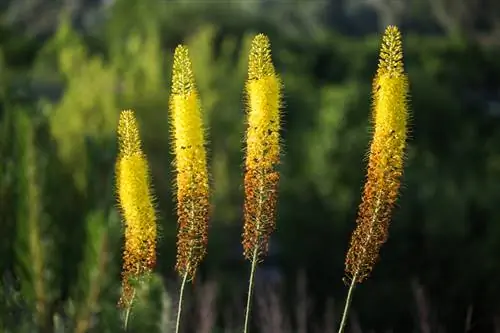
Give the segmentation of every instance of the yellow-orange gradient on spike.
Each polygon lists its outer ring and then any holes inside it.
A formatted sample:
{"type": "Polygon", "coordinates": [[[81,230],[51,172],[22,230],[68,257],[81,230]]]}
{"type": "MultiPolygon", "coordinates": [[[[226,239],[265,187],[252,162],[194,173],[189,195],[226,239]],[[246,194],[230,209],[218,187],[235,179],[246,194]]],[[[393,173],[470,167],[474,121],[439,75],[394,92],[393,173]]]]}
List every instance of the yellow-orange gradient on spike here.
{"type": "Polygon", "coordinates": [[[123,289],[120,304],[126,306],[130,305],[132,294],[132,287],[129,279],[139,278],[145,274],[150,273],[156,264],[156,244],[157,232],[155,211],[153,203],[153,197],[150,184],[148,163],[142,151],[138,125],[132,110],[121,111],[118,127],[119,151],[116,167],[116,175],[118,199],[125,226],[125,245],[123,255],[123,262],[122,279],[123,289]]]}
{"type": "Polygon", "coordinates": [[[276,169],[280,159],[280,132],[281,82],[273,66],[269,39],[264,34],[259,34],[253,40],[249,56],[248,75],[246,86],[247,111],[246,153],[244,183],[245,192],[244,205],[244,223],[243,238],[244,256],[250,260],[258,259],[267,253],[269,237],[275,228],[276,209],[279,174],[276,169]]]}
{"type": "Polygon", "coordinates": [[[373,84],[373,111],[372,118],[374,129],[369,155],[368,173],[361,202],[359,209],[356,228],[353,233],[346,259],[346,273],[349,277],[359,283],[368,277],[378,258],[380,247],[386,240],[388,236],[388,228],[393,207],[398,195],[402,173],[407,134],[408,110],[408,80],[403,67],[403,57],[401,35],[398,29],[394,26],[388,26],[383,37],[378,68],[373,84]]]}
{"type": "Polygon", "coordinates": [[[170,99],[170,120],[172,128],[172,137],[175,157],[178,225],[176,269],[180,276],[187,276],[188,281],[193,279],[199,265],[206,253],[209,213],[209,182],[205,144],[205,137],[202,120],[201,107],[190,60],[188,50],[185,46],[180,45],[175,49],[172,78],[172,91],[170,99]]]}

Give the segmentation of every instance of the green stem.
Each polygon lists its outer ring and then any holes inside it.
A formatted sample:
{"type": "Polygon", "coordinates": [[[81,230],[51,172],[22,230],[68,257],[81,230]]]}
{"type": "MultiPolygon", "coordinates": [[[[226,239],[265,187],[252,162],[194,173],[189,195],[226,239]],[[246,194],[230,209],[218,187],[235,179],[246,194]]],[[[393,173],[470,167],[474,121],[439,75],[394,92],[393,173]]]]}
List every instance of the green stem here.
{"type": "Polygon", "coordinates": [[[343,313],[341,322],[339,328],[338,333],[343,333],[347,323],[347,320],[348,314],[352,300],[352,296],[356,283],[357,275],[357,271],[352,278],[351,283],[349,288],[343,313]]]}
{"type": "Polygon", "coordinates": [[[133,287],[133,291],[130,303],[127,309],[125,314],[124,325],[125,331],[127,331],[129,317],[131,312],[132,305],[135,297],[136,289],[134,288],[133,287]]]}
{"type": "Polygon", "coordinates": [[[179,295],[179,299],[178,306],[176,324],[176,328],[175,332],[178,333],[179,333],[180,326],[180,322],[182,307],[183,295],[185,287],[187,280],[189,269],[189,265],[188,263],[182,282],[180,289],[179,295]]]}
{"type": "Polygon", "coordinates": [[[251,302],[253,291],[254,279],[257,263],[258,247],[256,246],[254,250],[251,267],[247,297],[246,309],[245,318],[244,329],[244,333],[248,333],[249,320],[250,314],[251,302]]]}
{"type": "MultiPolygon", "coordinates": [[[[357,278],[359,273],[360,273],[360,269],[361,265],[359,265],[355,273],[352,278],[347,297],[340,326],[338,332],[339,333],[343,333],[347,322],[347,318],[350,307],[352,300],[352,294],[354,290],[357,278]]],[[[369,232],[367,238],[363,247],[363,251],[360,257],[363,258],[366,254],[366,247],[368,243],[369,243],[374,232],[374,225],[375,225],[380,207],[382,193],[379,192],[375,206],[374,214],[372,218],[369,232]]]]}

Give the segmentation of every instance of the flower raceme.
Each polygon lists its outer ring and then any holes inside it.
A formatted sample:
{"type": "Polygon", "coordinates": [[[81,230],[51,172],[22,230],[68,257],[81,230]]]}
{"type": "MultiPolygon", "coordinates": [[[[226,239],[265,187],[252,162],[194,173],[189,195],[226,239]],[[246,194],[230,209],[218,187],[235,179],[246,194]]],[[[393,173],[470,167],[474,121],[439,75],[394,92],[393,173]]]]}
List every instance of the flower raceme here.
{"type": "Polygon", "coordinates": [[[200,102],[189,57],[188,50],[185,46],[179,45],[174,53],[172,80],[172,91],[170,99],[170,116],[172,127],[175,159],[177,195],[177,209],[179,229],[177,243],[177,256],[176,269],[181,276],[186,276],[189,280],[194,278],[196,270],[206,253],[209,212],[209,184],[203,126],[202,122],[200,102]]]}
{"type": "Polygon", "coordinates": [[[280,156],[280,139],[279,135],[280,125],[281,90],[281,81],[276,73],[272,63],[269,39],[263,34],[259,34],[253,39],[249,56],[248,73],[248,79],[245,86],[247,102],[246,158],[245,163],[244,188],[245,192],[244,203],[244,222],[242,240],[245,258],[251,261],[251,266],[243,332],[247,333],[249,328],[250,312],[255,272],[257,264],[267,254],[270,235],[274,231],[276,223],[276,209],[279,174],[276,170],[280,156]]]}
{"type": "Polygon", "coordinates": [[[408,93],[408,80],[403,68],[403,57],[400,31],[394,26],[388,26],[383,37],[378,68],[373,84],[373,110],[372,119],[374,127],[374,132],[369,154],[368,175],[359,209],[356,228],[352,236],[349,249],[346,258],[346,274],[358,284],[368,277],[378,257],[380,248],[387,238],[391,212],[397,198],[403,169],[403,164],[407,133],[408,111],[407,97],[408,93]]]}
{"type": "Polygon", "coordinates": [[[248,78],[246,85],[246,92],[248,107],[246,142],[246,154],[244,184],[245,191],[243,244],[245,257],[250,260],[255,260],[266,254],[270,235],[275,228],[275,216],[279,175],[276,169],[280,156],[280,140],[279,133],[280,127],[281,83],[272,63],[269,38],[262,34],[258,34],[253,40],[249,57],[248,78]]]}
{"type": "Polygon", "coordinates": [[[156,259],[156,240],[157,236],[156,219],[152,193],[150,189],[148,165],[146,158],[141,149],[141,144],[138,127],[133,111],[126,110],[121,112],[118,125],[119,153],[116,168],[117,187],[119,202],[125,225],[125,246],[123,256],[124,261],[123,265],[122,278],[123,289],[120,304],[128,307],[132,300],[132,287],[130,283],[130,278],[139,278],[146,274],[151,272],[155,265],[156,259]]]}

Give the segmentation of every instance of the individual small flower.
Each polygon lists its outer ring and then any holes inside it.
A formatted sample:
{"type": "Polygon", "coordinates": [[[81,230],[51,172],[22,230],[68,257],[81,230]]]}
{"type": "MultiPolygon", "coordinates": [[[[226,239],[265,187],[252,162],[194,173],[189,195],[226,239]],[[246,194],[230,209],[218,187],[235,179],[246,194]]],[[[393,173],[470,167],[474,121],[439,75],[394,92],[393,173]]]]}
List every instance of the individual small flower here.
{"type": "Polygon", "coordinates": [[[176,270],[182,276],[186,276],[188,280],[193,279],[200,263],[206,255],[206,249],[208,233],[209,207],[209,183],[205,145],[205,137],[203,127],[200,102],[189,57],[188,49],[181,45],[176,48],[174,55],[172,86],[172,93],[170,99],[170,115],[172,127],[175,159],[177,195],[178,232],[177,245],[177,257],[176,270]]]}
{"type": "Polygon", "coordinates": [[[141,144],[138,127],[133,111],[126,110],[121,112],[118,125],[119,153],[116,167],[118,198],[125,225],[125,246],[123,256],[123,265],[122,276],[123,290],[120,304],[129,307],[132,300],[132,287],[129,280],[140,278],[152,271],[156,262],[156,244],[157,232],[155,211],[149,177],[148,164],[146,158],[141,149],[141,144]]]}
{"type": "Polygon", "coordinates": [[[377,260],[380,248],[387,238],[392,209],[397,198],[403,171],[404,152],[406,144],[408,115],[408,80],[403,68],[403,59],[401,35],[398,29],[394,26],[389,26],[384,33],[380,54],[380,60],[376,76],[373,83],[373,114],[374,132],[369,155],[368,174],[358,214],[357,225],[352,236],[350,246],[346,258],[346,274],[358,284],[368,277],[377,260]]]}

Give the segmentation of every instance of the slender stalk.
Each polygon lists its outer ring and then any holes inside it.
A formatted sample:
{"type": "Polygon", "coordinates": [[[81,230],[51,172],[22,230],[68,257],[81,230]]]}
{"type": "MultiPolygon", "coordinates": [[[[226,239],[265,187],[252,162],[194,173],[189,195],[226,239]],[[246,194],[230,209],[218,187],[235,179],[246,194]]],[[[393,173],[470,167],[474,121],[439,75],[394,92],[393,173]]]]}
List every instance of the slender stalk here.
{"type": "MultiPolygon", "coordinates": [[[[245,313],[245,317],[244,328],[243,333],[248,333],[248,328],[249,324],[251,303],[253,292],[256,267],[257,266],[259,250],[259,241],[258,241],[254,248],[252,258],[248,289],[247,297],[247,301],[245,313]]],[[[261,194],[258,200],[257,207],[258,207],[257,211],[259,212],[259,218],[256,219],[256,230],[259,230],[261,223],[261,219],[260,215],[262,211],[262,207],[264,201],[261,194]]],[[[259,187],[259,193],[263,193],[264,183],[261,177],[259,187]]],[[[258,240],[260,238],[258,235],[258,240]]]]}
{"type": "Polygon", "coordinates": [[[130,317],[131,310],[133,302],[135,298],[135,296],[136,290],[134,286],[130,303],[126,311],[125,315],[124,324],[124,328],[126,332],[127,330],[129,317],[130,317]]]}
{"type": "Polygon", "coordinates": [[[180,322],[182,307],[183,295],[185,287],[187,280],[189,269],[189,263],[186,270],[186,271],[183,277],[182,283],[180,288],[179,297],[178,307],[177,314],[176,324],[176,328],[175,332],[178,333],[179,333],[180,327],[180,322]]]}
{"type": "Polygon", "coordinates": [[[247,297],[247,298],[244,327],[244,333],[247,333],[248,331],[250,312],[251,303],[253,292],[254,278],[257,264],[257,260],[258,248],[257,246],[254,251],[252,261],[249,282],[247,297]]]}
{"type": "Polygon", "coordinates": [[[353,294],[355,287],[356,284],[357,272],[353,277],[349,288],[343,313],[341,322],[339,328],[338,333],[343,333],[347,323],[347,320],[348,314],[352,300],[353,294]]]}
{"type": "MultiPolygon", "coordinates": [[[[187,262],[185,273],[184,273],[179,293],[179,297],[177,314],[176,323],[176,328],[175,332],[178,333],[180,332],[180,321],[182,309],[182,305],[185,286],[188,279],[189,273],[191,266],[191,262],[193,251],[192,253],[193,245],[193,241],[191,241],[189,247],[190,249],[188,257],[188,264],[187,262]]],[[[190,216],[192,221],[194,218],[194,213],[193,213],[196,207],[195,206],[194,202],[191,202],[191,214],[190,216]]],[[[192,223],[191,227],[191,231],[193,230],[194,226],[192,223]]]]}
{"type": "MultiPolygon", "coordinates": [[[[350,286],[349,288],[343,313],[341,323],[339,327],[338,333],[343,333],[346,325],[347,321],[348,314],[352,300],[352,295],[355,287],[359,272],[359,266],[355,273],[352,277],[350,286]]],[[[370,243],[369,242],[374,233],[373,231],[375,223],[376,223],[380,207],[381,201],[382,191],[380,191],[377,197],[375,207],[374,213],[371,222],[371,224],[366,243],[370,243]]],[[[366,247],[363,247],[363,253],[362,258],[366,253],[366,247]]]]}

